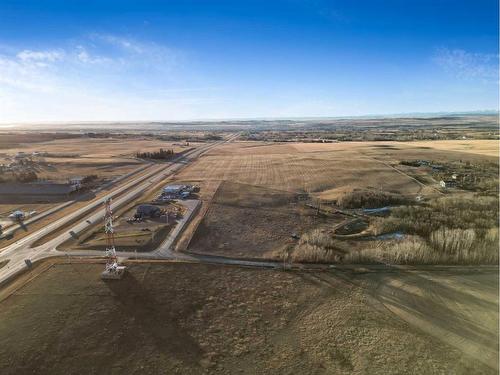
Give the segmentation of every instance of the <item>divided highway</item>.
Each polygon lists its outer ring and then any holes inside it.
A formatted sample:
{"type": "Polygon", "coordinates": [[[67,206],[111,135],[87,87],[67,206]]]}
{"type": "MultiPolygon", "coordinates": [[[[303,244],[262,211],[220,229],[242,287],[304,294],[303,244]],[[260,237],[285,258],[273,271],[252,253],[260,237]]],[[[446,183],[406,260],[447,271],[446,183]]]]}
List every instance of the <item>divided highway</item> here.
{"type": "MultiPolygon", "coordinates": [[[[56,250],[58,246],[70,238],[72,233],[79,233],[95,223],[102,221],[104,213],[102,206],[104,199],[113,198],[112,209],[117,209],[143,194],[145,190],[172,175],[190,162],[209,150],[223,143],[234,140],[239,134],[235,134],[223,141],[207,144],[188,152],[169,163],[156,165],[144,175],[135,178],[109,193],[83,207],[10,245],[0,250],[0,263],[8,260],[7,265],[0,269],[0,284],[26,268],[25,260],[29,259],[33,262],[47,257],[64,255],[64,253],[56,250]],[[80,218],[80,220],[62,233],[56,237],[38,246],[33,246],[38,240],[80,218]]],[[[90,251],[88,255],[93,255],[90,251]]]]}
{"type": "MultiPolygon", "coordinates": [[[[34,223],[46,217],[63,209],[76,203],[76,200],[69,200],[47,210],[28,218],[24,220],[22,224],[14,222],[10,225],[3,227],[7,229],[3,231],[2,235],[4,238],[18,230],[22,225],[26,225],[34,223]]],[[[91,191],[95,194],[102,191],[105,189],[110,187],[147,169],[153,166],[153,164],[145,164],[147,165],[142,165],[138,168],[134,169],[133,171],[119,177],[91,191]]]]}
{"type": "MultiPolygon", "coordinates": [[[[37,261],[46,258],[58,256],[92,257],[105,255],[103,251],[92,251],[92,250],[69,252],[58,251],[57,247],[72,237],[72,233],[78,234],[96,223],[102,223],[104,212],[102,206],[104,199],[113,198],[112,206],[115,210],[129,203],[142,195],[144,191],[170,176],[207,151],[218,146],[223,143],[232,141],[239,136],[236,134],[223,141],[208,144],[188,152],[169,163],[153,165],[144,175],[137,176],[111,192],[66,216],[0,250],[0,262],[9,261],[6,265],[0,269],[0,283],[5,282],[27,268],[25,260],[37,261]],[[34,246],[42,238],[67,226],[62,233],[38,246],[34,246]]],[[[275,261],[235,259],[219,256],[180,253],[172,250],[173,244],[184,227],[195,213],[199,203],[198,201],[187,201],[186,205],[187,211],[185,216],[166,240],[154,251],[149,253],[119,252],[116,253],[121,258],[162,259],[256,267],[271,268],[283,267],[282,262],[275,261]]],[[[300,268],[332,268],[340,270],[349,270],[360,265],[294,264],[300,268]]],[[[379,265],[365,265],[372,270],[415,270],[423,267],[379,265]]],[[[493,267],[476,266],[465,268],[472,269],[488,270],[493,267]]],[[[465,267],[455,266],[449,266],[444,269],[459,269],[465,267]]],[[[496,265],[492,268],[498,269],[496,265]]]]}

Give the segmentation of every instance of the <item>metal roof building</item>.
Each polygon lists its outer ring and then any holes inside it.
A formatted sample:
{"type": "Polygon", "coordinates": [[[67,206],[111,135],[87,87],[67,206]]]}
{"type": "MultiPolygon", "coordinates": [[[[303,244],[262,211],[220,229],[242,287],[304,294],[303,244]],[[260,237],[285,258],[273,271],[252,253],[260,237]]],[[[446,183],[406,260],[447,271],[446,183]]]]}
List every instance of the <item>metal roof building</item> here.
{"type": "Polygon", "coordinates": [[[168,185],[163,188],[163,192],[167,194],[178,194],[184,190],[185,189],[185,185],[168,185]]]}

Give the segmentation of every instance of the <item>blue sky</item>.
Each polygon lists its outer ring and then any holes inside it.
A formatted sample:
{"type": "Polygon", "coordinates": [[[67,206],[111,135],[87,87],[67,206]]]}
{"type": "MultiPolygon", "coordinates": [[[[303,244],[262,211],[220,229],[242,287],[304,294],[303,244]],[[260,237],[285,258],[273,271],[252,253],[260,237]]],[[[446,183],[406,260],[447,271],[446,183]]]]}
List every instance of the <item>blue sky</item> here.
{"type": "Polygon", "coordinates": [[[445,0],[326,1],[316,0],[258,1],[183,1],[106,1],[0,0],[0,122],[51,121],[175,120],[237,118],[333,116],[498,109],[498,42],[498,2],[494,0],[459,1],[445,0]]]}

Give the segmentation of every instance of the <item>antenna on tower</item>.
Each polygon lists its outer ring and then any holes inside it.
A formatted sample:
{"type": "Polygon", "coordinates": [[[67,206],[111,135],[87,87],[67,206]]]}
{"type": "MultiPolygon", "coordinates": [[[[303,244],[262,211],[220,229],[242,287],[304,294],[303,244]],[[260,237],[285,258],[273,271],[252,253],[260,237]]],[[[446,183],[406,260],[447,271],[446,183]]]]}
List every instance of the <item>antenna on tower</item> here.
{"type": "Polygon", "coordinates": [[[102,273],[101,276],[102,279],[120,279],[123,275],[125,271],[126,266],[119,266],[116,254],[114,236],[113,219],[111,205],[111,197],[104,202],[105,206],[104,229],[106,237],[106,262],[105,269],[102,273]]]}

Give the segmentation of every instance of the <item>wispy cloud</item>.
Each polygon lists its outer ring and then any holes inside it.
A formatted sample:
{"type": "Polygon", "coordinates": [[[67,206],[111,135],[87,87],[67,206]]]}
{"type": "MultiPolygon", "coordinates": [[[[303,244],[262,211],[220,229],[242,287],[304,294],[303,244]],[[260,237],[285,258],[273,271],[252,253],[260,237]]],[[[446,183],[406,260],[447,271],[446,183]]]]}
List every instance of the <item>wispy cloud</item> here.
{"type": "Polygon", "coordinates": [[[20,61],[27,62],[54,62],[60,60],[64,57],[64,52],[60,50],[37,51],[29,50],[24,50],[16,54],[20,61]]]}
{"type": "Polygon", "coordinates": [[[17,89],[40,92],[48,92],[53,90],[56,80],[50,77],[52,75],[51,70],[51,63],[39,61],[33,61],[29,59],[18,57],[13,58],[0,55],[0,86],[9,86],[17,89]]]}
{"type": "Polygon", "coordinates": [[[461,49],[455,49],[439,48],[436,52],[432,60],[447,72],[461,79],[474,79],[484,81],[493,81],[498,82],[499,74],[498,63],[499,65],[499,58],[498,54],[471,53],[461,49]]]}
{"type": "Polygon", "coordinates": [[[107,43],[121,48],[138,54],[142,54],[145,50],[145,49],[143,44],[128,38],[107,34],[91,34],[91,37],[95,40],[99,40],[107,43]]]}
{"type": "Polygon", "coordinates": [[[15,121],[153,119],[199,117],[213,107],[213,102],[218,100],[213,88],[204,86],[204,82],[193,81],[190,69],[181,51],[154,42],[107,34],[94,34],[69,41],[62,41],[57,45],[42,49],[27,45],[0,45],[0,122],[15,121]]]}
{"type": "Polygon", "coordinates": [[[115,82],[120,81],[120,77],[130,72],[152,76],[156,73],[156,80],[165,80],[178,62],[179,52],[156,43],[141,41],[109,34],[93,34],[74,43],[61,47],[46,49],[21,48],[17,49],[11,47],[0,50],[0,85],[7,85],[19,89],[46,92],[56,90],[62,86],[74,86],[74,80],[87,76],[99,77],[104,74],[108,80],[112,77],[116,77],[115,82]]]}
{"type": "Polygon", "coordinates": [[[0,54],[0,86],[7,86],[21,90],[47,93],[53,91],[58,81],[57,77],[54,73],[54,67],[62,61],[65,57],[65,52],[61,50],[36,50],[24,49],[16,53],[8,55],[0,54]]]}
{"type": "Polygon", "coordinates": [[[128,62],[136,64],[160,67],[164,70],[170,69],[179,64],[183,56],[181,52],[163,45],[150,41],[140,41],[133,38],[107,34],[101,34],[95,33],[88,36],[94,42],[94,48],[112,50],[117,57],[122,57],[127,56],[128,62]]]}
{"type": "Polygon", "coordinates": [[[81,45],[77,45],[79,46],[76,46],[75,54],[78,61],[85,64],[108,64],[113,62],[113,58],[97,55],[95,55],[88,51],[86,47],[81,45]]]}

